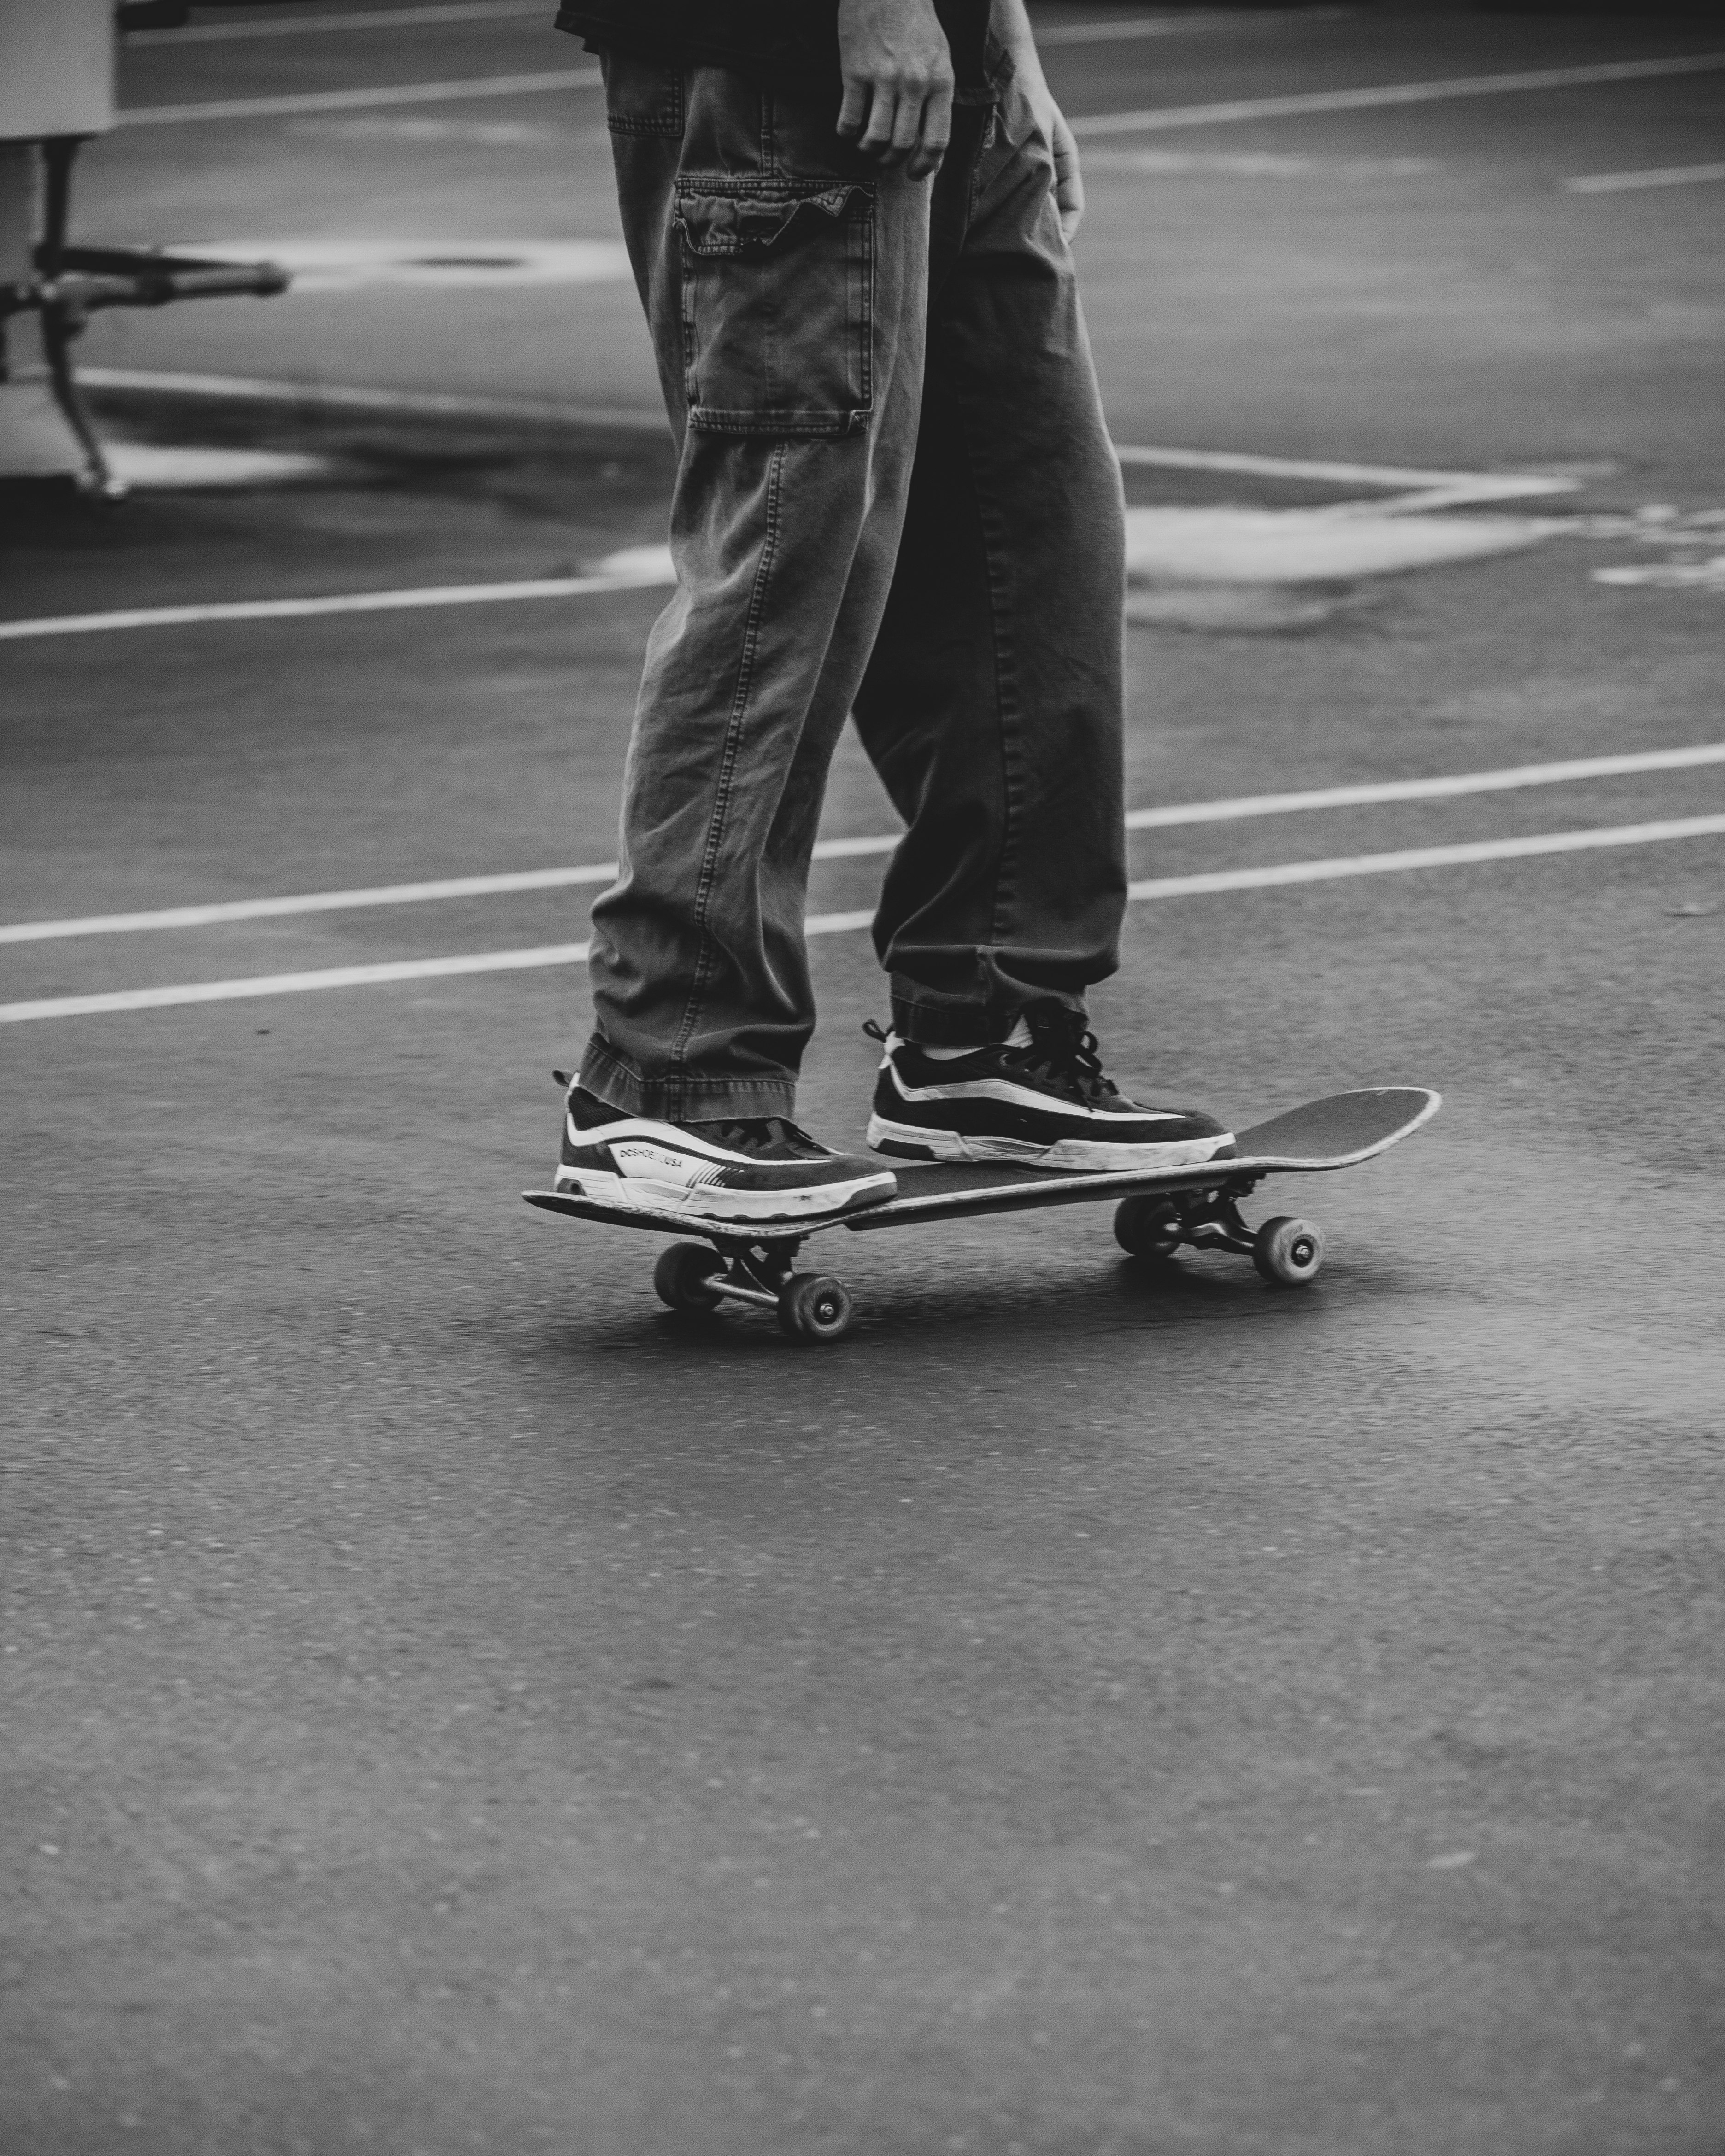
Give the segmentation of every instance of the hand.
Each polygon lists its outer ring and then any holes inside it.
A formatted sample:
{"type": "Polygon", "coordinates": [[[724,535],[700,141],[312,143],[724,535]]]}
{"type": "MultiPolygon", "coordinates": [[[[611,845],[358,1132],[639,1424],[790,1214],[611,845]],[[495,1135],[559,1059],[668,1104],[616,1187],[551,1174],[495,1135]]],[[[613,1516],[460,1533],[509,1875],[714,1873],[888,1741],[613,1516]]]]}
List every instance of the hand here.
{"type": "Polygon", "coordinates": [[[1049,146],[1055,173],[1054,196],[1064,239],[1070,245],[1085,209],[1085,195],[1076,141],[1038,67],[1034,74],[1021,64],[1019,76],[1039,127],[1049,146]]]}
{"type": "Polygon", "coordinates": [[[954,78],[947,44],[931,0],[839,0],[838,29],[844,90],[836,131],[885,167],[903,164],[909,177],[923,178],[938,169],[950,138],[954,78]]]}
{"type": "Polygon", "coordinates": [[[1085,194],[1076,141],[1065,119],[1050,96],[1047,100],[1047,111],[1044,117],[1053,157],[1055,176],[1055,198],[1065,239],[1070,245],[1085,209],[1085,194]]]}
{"type": "Polygon", "coordinates": [[[991,19],[993,33],[1011,55],[1014,71],[1050,151],[1055,174],[1054,196],[1064,238],[1070,244],[1084,211],[1085,195],[1076,139],[1047,85],[1024,0],[992,0],[991,19]]]}

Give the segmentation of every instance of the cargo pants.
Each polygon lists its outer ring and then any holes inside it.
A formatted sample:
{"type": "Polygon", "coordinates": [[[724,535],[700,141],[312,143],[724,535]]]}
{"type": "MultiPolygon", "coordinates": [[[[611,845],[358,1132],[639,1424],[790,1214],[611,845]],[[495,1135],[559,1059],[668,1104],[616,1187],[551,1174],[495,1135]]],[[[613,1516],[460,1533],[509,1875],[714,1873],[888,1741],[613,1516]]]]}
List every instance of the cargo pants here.
{"type": "Polygon", "coordinates": [[[596,1019],[580,1082],[623,1110],[681,1121],[789,1113],[815,1014],[803,925],[809,864],[829,765],[848,714],[906,828],[886,870],[873,931],[898,1033],[927,1045],[966,1046],[1004,1037],[1024,1004],[1051,997],[1081,1009],[1086,988],[1115,970],[1126,887],[1122,718],[1122,492],[1053,190],[1051,153],[1027,97],[1007,78],[994,104],[959,107],[950,153],[932,183],[877,168],[835,135],[836,95],[788,95],[715,66],[675,70],[615,52],[606,56],[607,95],[624,226],[680,451],[670,524],[677,589],[651,632],[627,763],[618,880],[593,908],[590,966],[596,1019]]]}

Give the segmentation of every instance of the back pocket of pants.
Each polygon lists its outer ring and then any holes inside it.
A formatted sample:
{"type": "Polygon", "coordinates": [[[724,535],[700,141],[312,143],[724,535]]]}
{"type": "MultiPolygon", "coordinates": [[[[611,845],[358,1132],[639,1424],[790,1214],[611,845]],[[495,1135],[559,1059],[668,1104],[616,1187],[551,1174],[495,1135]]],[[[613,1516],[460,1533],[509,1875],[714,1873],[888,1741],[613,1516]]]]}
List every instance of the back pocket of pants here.
{"type": "Polygon", "coordinates": [[[696,430],[773,437],[836,437],[862,431],[870,412],[875,190],[868,183],[839,182],[790,193],[709,191],[711,182],[678,189],[675,220],[680,241],[684,353],[690,423],[696,430]]]}

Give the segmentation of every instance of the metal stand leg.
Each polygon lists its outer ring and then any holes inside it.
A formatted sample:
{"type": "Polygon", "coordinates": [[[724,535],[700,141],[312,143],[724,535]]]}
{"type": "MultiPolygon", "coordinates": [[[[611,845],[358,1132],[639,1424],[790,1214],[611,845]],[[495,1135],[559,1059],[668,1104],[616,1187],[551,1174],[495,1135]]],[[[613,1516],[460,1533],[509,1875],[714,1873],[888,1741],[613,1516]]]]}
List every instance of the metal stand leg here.
{"type": "Polygon", "coordinates": [[[85,490],[110,502],[124,498],[128,489],[114,474],[77,382],[70,359],[70,346],[83,326],[54,289],[63,271],[69,223],[71,172],[82,138],[69,136],[49,139],[43,145],[46,191],[44,236],[38,252],[38,270],[49,289],[40,307],[41,338],[54,400],[85,454],[86,464],[79,482],[85,490]]]}

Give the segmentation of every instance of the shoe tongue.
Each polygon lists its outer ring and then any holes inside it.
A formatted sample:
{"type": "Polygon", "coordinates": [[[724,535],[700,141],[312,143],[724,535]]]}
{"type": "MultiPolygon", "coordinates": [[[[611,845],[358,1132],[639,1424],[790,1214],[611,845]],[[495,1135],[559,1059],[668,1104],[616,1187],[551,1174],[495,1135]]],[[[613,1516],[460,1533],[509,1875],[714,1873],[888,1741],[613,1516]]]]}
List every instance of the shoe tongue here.
{"type": "Polygon", "coordinates": [[[779,1155],[793,1156],[799,1150],[798,1141],[806,1142],[805,1136],[795,1124],[783,1117],[773,1116],[742,1120],[723,1127],[721,1141],[734,1150],[759,1156],[779,1155]]]}
{"type": "Polygon", "coordinates": [[[1024,1017],[1020,1014],[1002,1045],[1009,1048],[1028,1047],[1031,1043],[1032,1037],[1029,1027],[1024,1017]]]}
{"type": "Polygon", "coordinates": [[[1047,1004],[1038,1008],[1034,1024],[1021,1017],[1012,1045],[1017,1045],[1017,1034],[1021,1029],[1024,1045],[1033,1046],[1045,1055],[1051,1053],[1065,1063],[1076,1054],[1086,1027],[1083,1015],[1060,1004],[1047,1004]]]}
{"type": "Polygon", "coordinates": [[[726,1142],[737,1150],[757,1153],[769,1150],[781,1142],[782,1134],[775,1120],[768,1118],[747,1118],[726,1127],[726,1142]]]}

